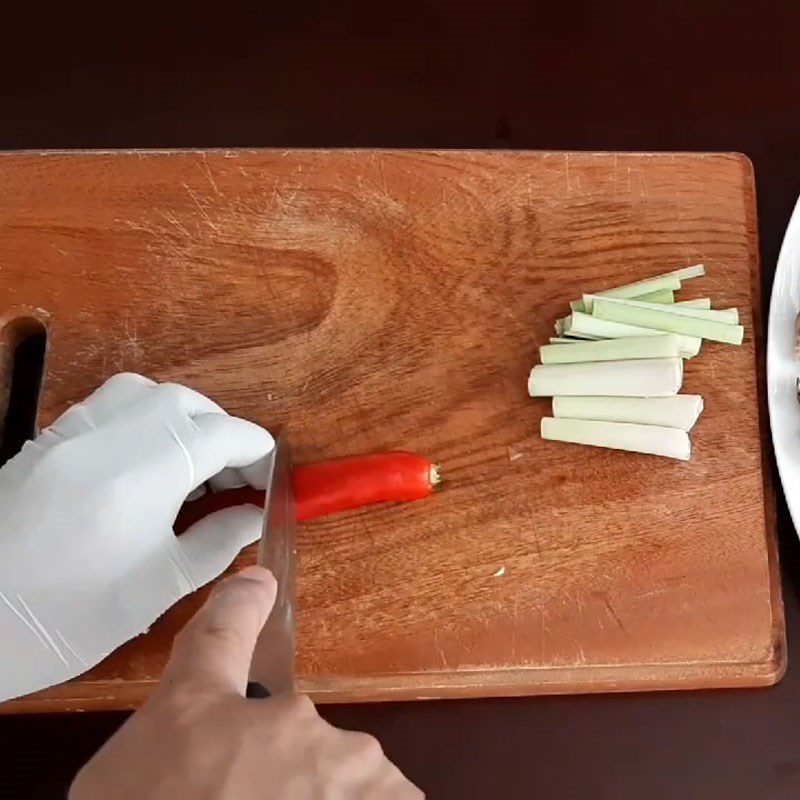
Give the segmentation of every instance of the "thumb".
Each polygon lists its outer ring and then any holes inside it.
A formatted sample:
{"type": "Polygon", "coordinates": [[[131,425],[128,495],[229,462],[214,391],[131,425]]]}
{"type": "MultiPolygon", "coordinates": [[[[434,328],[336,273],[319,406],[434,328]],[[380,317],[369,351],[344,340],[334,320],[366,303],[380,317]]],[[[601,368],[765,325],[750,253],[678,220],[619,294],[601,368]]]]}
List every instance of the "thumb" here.
{"type": "Polygon", "coordinates": [[[275,601],[277,585],[272,573],[261,567],[251,566],[219,583],[214,589],[205,604],[175,639],[172,654],[164,674],[165,681],[171,686],[190,683],[202,690],[244,695],[255,644],[275,601]]]}

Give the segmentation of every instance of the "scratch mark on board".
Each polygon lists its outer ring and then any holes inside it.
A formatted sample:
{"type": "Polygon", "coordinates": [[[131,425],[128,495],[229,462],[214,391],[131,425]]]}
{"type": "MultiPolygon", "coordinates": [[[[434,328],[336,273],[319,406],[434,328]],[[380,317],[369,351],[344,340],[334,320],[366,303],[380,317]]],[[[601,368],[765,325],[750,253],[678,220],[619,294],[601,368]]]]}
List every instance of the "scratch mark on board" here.
{"type": "Polygon", "coordinates": [[[222,195],[210,169],[207,159],[207,155],[204,151],[201,155],[202,159],[201,163],[211,185],[215,192],[218,196],[222,196],[222,195]]]}
{"type": "Polygon", "coordinates": [[[449,664],[446,655],[442,646],[439,639],[439,633],[435,629],[434,634],[434,642],[442,664],[442,667],[446,669],[449,668],[449,664]]]}
{"type": "Polygon", "coordinates": [[[215,224],[195,193],[188,184],[182,181],[182,185],[194,202],[207,225],[218,234],[220,234],[220,228],[215,224]]]}
{"type": "Polygon", "coordinates": [[[625,627],[613,606],[608,597],[604,595],[603,598],[603,603],[610,616],[612,617],[617,625],[622,631],[626,631],[625,627]]]}
{"type": "Polygon", "coordinates": [[[570,173],[569,160],[570,160],[569,153],[565,153],[564,158],[565,179],[566,185],[566,193],[570,195],[571,189],[570,173]]]}
{"type": "Polygon", "coordinates": [[[518,598],[514,598],[514,602],[512,615],[513,617],[511,643],[511,653],[512,659],[516,659],[517,635],[518,613],[518,598]]]}

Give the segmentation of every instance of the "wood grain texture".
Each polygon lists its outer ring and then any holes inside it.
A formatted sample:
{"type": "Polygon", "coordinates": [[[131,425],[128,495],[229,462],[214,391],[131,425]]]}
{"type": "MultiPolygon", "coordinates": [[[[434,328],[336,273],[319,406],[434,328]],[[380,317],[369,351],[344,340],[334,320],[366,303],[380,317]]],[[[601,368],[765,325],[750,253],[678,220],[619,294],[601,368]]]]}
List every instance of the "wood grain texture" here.
{"type": "MultiPolygon", "coordinates": [[[[447,488],[425,502],[346,514],[299,529],[298,667],[301,687],[323,701],[756,685],[777,681],[784,667],[783,617],[775,561],[771,485],[764,469],[755,346],[758,268],[752,170],[738,155],[658,155],[386,151],[212,151],[150,153],[25,154],[0,156],[0,309],[41,308],[49,315],[50,347],[40,418],[46,424],[116,371],[131,370],[189,384],[236,413],[269,426],[288,426],[298,462],[392,447],[415,450],[443,463],[447,488]],[[555,320],[582,291],[630,281],[700,260],[711,272],[688,290],[741,309],[747,337],[741,349],[711,345],[688,366],[684,390],[705,396],[707,410],[693,432],[694,456],[688,464],[540,441],[537,428],[549,405],[526,397],[526,375],[555,320]]],[[[172,637],[206,594],[202,591],[173,608],[149,632],[76,681],[4,706],[8,712],[128,707],[140,704],[162,669],[172,637]]],[[[252,563],[252,548],[236,564],[252,563]]]]}

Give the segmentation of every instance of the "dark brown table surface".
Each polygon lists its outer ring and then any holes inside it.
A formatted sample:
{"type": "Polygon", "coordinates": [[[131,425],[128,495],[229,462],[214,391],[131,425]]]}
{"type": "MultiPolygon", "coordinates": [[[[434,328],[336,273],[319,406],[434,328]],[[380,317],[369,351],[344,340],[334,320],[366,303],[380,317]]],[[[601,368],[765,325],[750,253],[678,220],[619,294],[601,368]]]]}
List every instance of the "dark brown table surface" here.
{"type": "MultiPolygon", "coordinates": [[[[756,167],[764,287],[767,300],[782,234],[800,187],[800,5],[791,0],[781,3],[615,1],[592,3],[480,2],[331,3],[305,1],[202,8],[163,2],[154,12],[136,4],[46,5],[6,1],[0,5],[0,148],[239,146],[373,146],[496,147],[611,150],[733,150],[748,153],[756,167]]],[[[789,643],[789,669],[782,684],[767,690],[336,707],[323,712],[334,723],[375,733],[393,759],[434,798],[711,798],[777,800],[800,797],[800,548],[782,499],[778,502],[789,643]]],[[[124,719],[118,714],[0,719],[0,797],[61,798],[73,772],[124,719]]]]}

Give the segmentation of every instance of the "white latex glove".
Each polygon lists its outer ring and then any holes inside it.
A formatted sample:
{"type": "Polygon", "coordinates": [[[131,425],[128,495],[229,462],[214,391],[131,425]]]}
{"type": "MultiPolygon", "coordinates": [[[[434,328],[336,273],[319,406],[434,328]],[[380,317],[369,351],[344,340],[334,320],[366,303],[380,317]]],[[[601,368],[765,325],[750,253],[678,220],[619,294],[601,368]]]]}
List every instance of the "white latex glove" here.
{"type": "Polygon", "coordinates": [[[188,494],[216,475],[225,486],[238,482],[234,470],[255,487],[263,489],[267,475],[266,457],[275,446],[270,434],[255,424],[229,416],[211,400],[183,386],[156,383],[138,375],[122,374],[110,379],[83,403],[74,406],[0,470],[0,701],[68,680],[96,664],[117,647],[140,634],[179,599],[221,574],[243,547],[259,539],[262,510],[249,506],[227,509],[208,516],[177,538],[171,529],[178,511],[188,494]]]}

